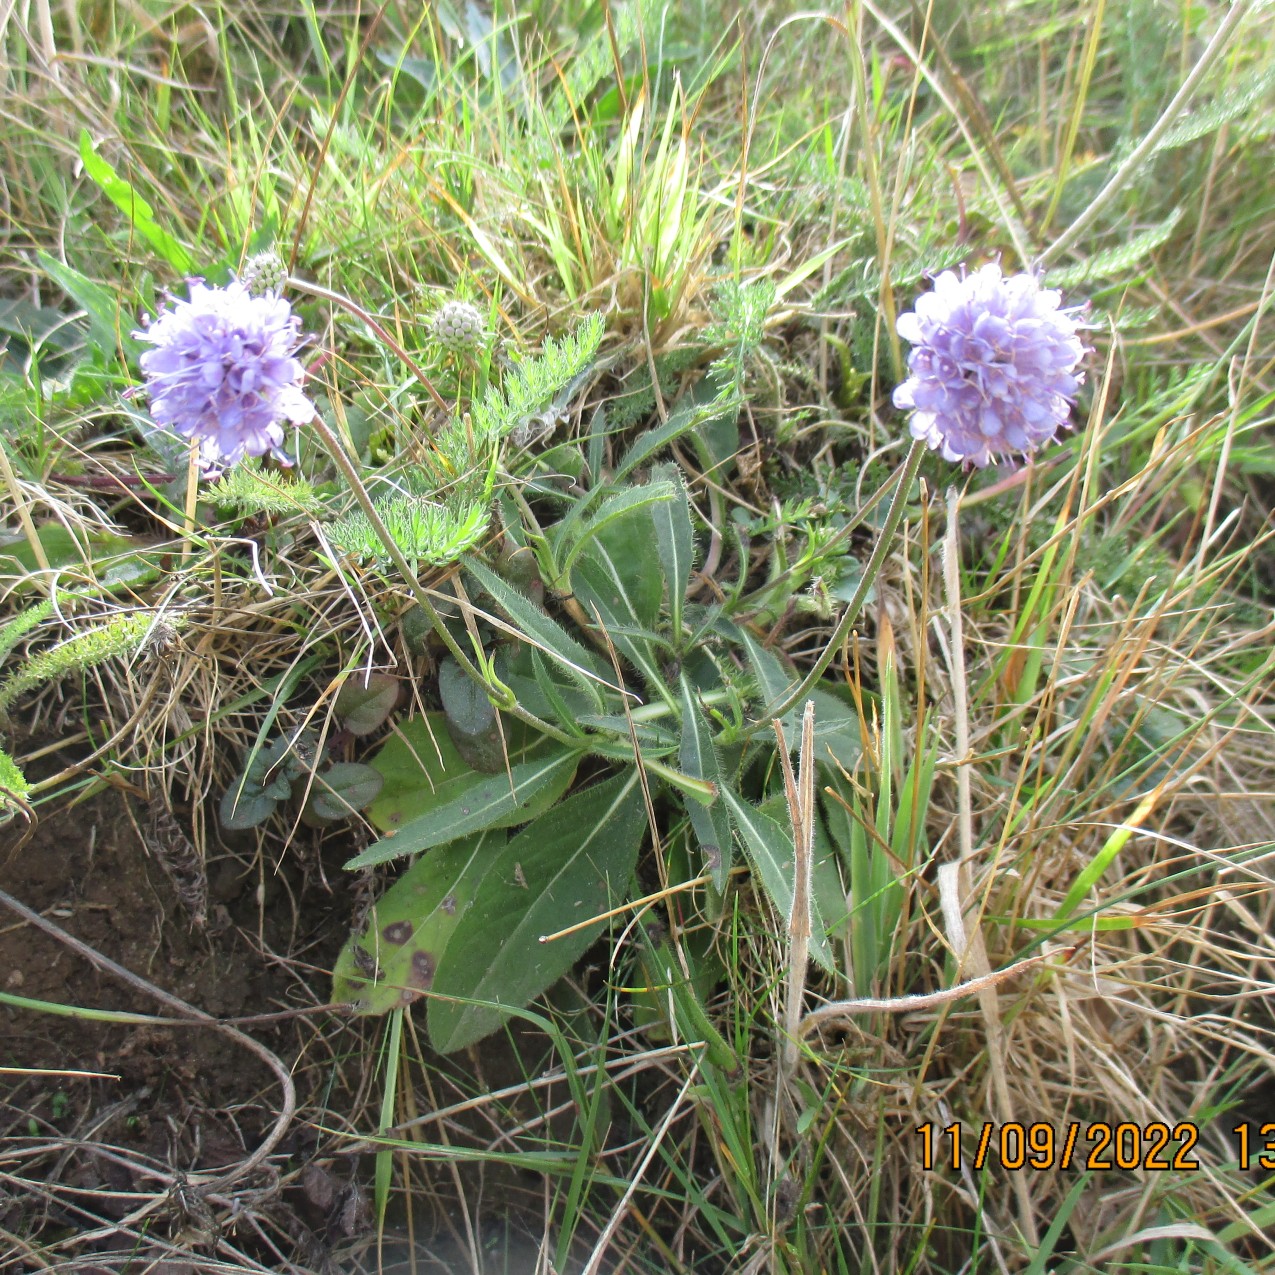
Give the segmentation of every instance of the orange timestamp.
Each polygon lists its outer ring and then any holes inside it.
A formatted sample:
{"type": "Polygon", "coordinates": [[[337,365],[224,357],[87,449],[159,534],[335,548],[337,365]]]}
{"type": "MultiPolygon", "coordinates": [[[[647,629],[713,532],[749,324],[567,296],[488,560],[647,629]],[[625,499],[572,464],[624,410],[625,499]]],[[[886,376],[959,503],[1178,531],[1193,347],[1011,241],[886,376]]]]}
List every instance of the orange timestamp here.
{"type": "MultiPolygon", "coordinates": [[[[920,1141],[924,1172],[949,1167],[958,1172],[969,1166],[978,1171],[994,1163],[1010,1170],[1084,1169],[1094,1171],[1127,1170],[1195,1172],[1202,1166],[1193,1154],[1201,1136],[1198,1125],[1191,1122],[1138,1124],[1131,1122],[1072,1122],[1056,1128],[1053,1123],[984,1122],[979,1131],[954,1122],[943,1127],[929,1121],[914,1130],[920,1141]]],[[[1240,1123],[1230,1128],[1239,1168],[1275,1171],[1275,1121],[1259,1124],[1240,1123]]]]}
{"type": "MultiPolygon", "coordinates": [[[[920,1140],[924,1172],[947,1166],[958,1172],[967,1167],[978,1171],[995,1164],[1012,1171],[1078,1168],[1093,1171],[1129,1170],[1195,1172],[1202,1167],[1193,1154],[1201,1133],[1197,1125],[1191,1122],[1138,1124],[1131,1122],[1073,1122],[1057,1127],[1052,1123],[984,1122],[980,1131],[954,1123],[941,1127],[929,1121],[914,1130],[920,1140]]],[[[1275,1138],[1271,1141],[1271,1151],[1275,1153],[1275,1138]]]]}

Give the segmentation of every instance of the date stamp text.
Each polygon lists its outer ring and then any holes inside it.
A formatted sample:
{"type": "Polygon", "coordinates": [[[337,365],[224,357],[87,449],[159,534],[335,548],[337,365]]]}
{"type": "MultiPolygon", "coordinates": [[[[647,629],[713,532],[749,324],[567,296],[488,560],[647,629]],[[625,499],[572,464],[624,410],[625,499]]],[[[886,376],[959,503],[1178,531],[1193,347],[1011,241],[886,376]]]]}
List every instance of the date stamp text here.
{"type": "MultiPolygon", "coordinates": [[[[1201,1132],[1195,1123],[1070,1122],[1060,1127],[1048,1122],[985,1122],[978,1127],[955,1123],[944,1126],[928,1122],[916,1128],[923,1171],[946,1168],[959,1172],[968,1168],[977,1171],[996,1165],[1012,1171],[1058,1170],[1196,1172],[1202,1168],[1196,1154],[1201,1132]]],[[[1240,1124],[1229,1130],[1240,1169],[1255,1167],[1275,1171],[1275,1122],[1259,1125],[1240,1124]]]]}

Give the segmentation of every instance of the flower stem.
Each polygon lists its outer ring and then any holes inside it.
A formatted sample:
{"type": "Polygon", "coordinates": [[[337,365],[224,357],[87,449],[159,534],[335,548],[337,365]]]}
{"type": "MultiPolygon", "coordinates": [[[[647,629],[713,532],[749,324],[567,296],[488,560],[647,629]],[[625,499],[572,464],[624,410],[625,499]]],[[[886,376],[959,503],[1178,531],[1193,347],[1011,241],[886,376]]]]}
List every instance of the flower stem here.
{"type": "Polygon", "coordinates": [[[897,473],[897,482],[885,522],[855,591],[824,650],[801,682],[778,702],[767,707],[759,717],[762,722],[782,717],[795,705],[805,699],[828,668],[859,615],[868,591],[874,582],[892,545],[912,485],[927,447],[925,441],[918,439],[913,442],[902,467],[897,473]]]}
{"type": "Polygon", "coordinates": [[[371,329],[408,368],[429,394],[438,408],[449,416],[454,413],[454,407],[444,399],[426,373],[411,357],[404,348],[377,319],[349,298],[315,283],[289,275],[287,282],[289,286],[338,306],[354,316],[371,329]]]}
{"type": "Polygon", "coordinates": [[[188,449],[183,530],[184,541],[182,551],[183,562],[193,553],[198,495],[200,447],[199,439],[192,437],[188,449]]]}

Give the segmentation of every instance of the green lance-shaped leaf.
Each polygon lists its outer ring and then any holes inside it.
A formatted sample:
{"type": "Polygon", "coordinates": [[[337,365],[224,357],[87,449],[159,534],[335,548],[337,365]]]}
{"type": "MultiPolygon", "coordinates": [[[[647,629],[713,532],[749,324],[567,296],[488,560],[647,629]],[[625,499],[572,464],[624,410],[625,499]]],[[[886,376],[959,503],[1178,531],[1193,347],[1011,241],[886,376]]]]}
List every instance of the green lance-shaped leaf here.
{"type": "Polygon", "coordinates": [[[632,758],[632,740],[636,739],[645,756],[664,757],[677,747],[678,737],[664,724],[637,722],[618,714],[580,714],[576,719],[578,724],[591,730],[607,732],[614,738],[610,741],[593,739],[590,744],[607,750],[597,755],[632,758]],[[616,752],[609,751],[614,745],[616,752]]]}
{"type": "MultiPolygon", "coordinates": [[[[47,564],[54,569],[69,568],[76,574],[82,573],[87,562],[92,562],[95,584],[61,596],[98,596],[115,589],[122,583],[133,585],[155,579],[159,554],[147,554],[139,550],[140,540],[104,532],[88,532],[80,528],[73,534],[60,524],[51,521],[37,528],[37,539],[47,564]]],[[[25,575],[32,575],[40,569],[33,546],[20,534],[13,536],[0,534],[0,575],[18,575],[18,585],[24,588],[35,581],[20,579],[25,575]]]]}
{"type": "Polygon", "coordinates": [[[655,530],[657,547],[663,569],[668,598],[672,639],[676,649],[682,650],[682,615],[693,564],[694,543],[688,495],[680,472],[675,466],[659,466],[652,474],[653,480],[668,481],[675,491],[673,499],[650,506],[655,530]]]}
{"type": "Polygon", "coordinates": [[[79,143],[80,157],[86,172],[90,177],[129,220],[135,231],[149,242],[179,276],[191,274],[193,261],[188,251],[155,221],[153,210],[126,179],[122,178],[109,163],[98,154],[88,132],[82,130],[79,143]]]}
{"type": "Polygon", "coordinates": [[[731,428],[739,407],[739,399],[730,388],[718,389],[706,381],[702,385],[699,393],[693,394],[671,414],[664,424],[640,435],[612,473],[611,482],[617,483],[688,432],[696,436],[709,425],[721,421],[731,428]]]}
{"type": "MultiPolygon", "coordinates": [[[[857,715],[852,708],[829,692],[815,688],[806,697],[816,703],[815,739],[815,760],[828,765],[831,755],[842,768],[852,771],[862,752],[861,734],[857,715]]],[[[746,632],[742,632],[742,638],[765,703],[775,703],[788,692],[798,679],[778,656],[764,647],[746,632]]],[[[801,706],[792,709],[782,720],[787,738],[793,748],[801,733],[801,706]]],[[[764,724],[769,733],[769,721],[764,724]]]]}
{"type": "Polygon", "coordinates": [[[85,311],[93,344],[104,359],[112,357],[117,347],[121,345],[127,357],[134,357],[146,347],[131,335],[133,324],[131,315],[121,315],[121,299],[108,288],[44,252],[36,251],[37,262],[62,290],[85,311]]]}
{"type": "Polygon", "coordinates": [[[609,683],[613,678],[612,670],[603,668],[597,657],[578,642],[559,624],[534,603],[476,558],[467,557],[464,564],[517,629],[572,676],[590,695],[599,709],[603,702],[597,686],[599,682],[609,683]]]}
{"type": "Polygon", "coordinates": [[[333,974],[333,1000],[360,1013],[380,1015],[411,1002],[431,987],[440,958],[463,913],[472,905],[478,886],[506,839],[504,830],[489,830],[440,847],[417,859],[374,905],[365,930],[350,937],[337,962],[333,974]]]}
{"type": "Polygon", "coordinates": [[[569,787],[581,754],[537,737],[533,740],[511,740],[508,772],[485,774],[476,772],[460,755],[448,733],[443,713],[429,713],[405,723],[371,762],[385,777],[385,787],[367,812],[374,826],[394,832],[345,864],[352,870],[435,847],[486,828],[507,827],[529,821],[551,806],[569,787]]]}
{"type": "Polygon", "coordinates": [[[6,338],[6,362],[24,358],[32,351],[39,351],[45,368],[58,364],[64,356],[77,354],[85,343],[83,326],[73,320],[62,310],[19,299],[0,301],[0,337],[6,338]]]}
{"type": "MultiPolygon", "coordinates": [[[[830,940],[842,939],[847,936],[850,917],[850,899],[839,853],[831,839],[824,818],[817,817],[814,824],[812,875],[813,921],[830,940]]],[[[791,830],[791,820],[784,794],[775,794],[760,804],[760,812],[791,830]]]]}
{"type": "Polygon", "coordinates": [[[555,554],[564,577],[569,577],[572,565],[593,537],[597,536],[623,519],[628,519],[636,511],[675,499],[676,489],[670,482],[652,482],[645,485],[624,488],[603,500],[596,512],[579,523],[569,514],[560,525],[555,538],[555,554]]]}
{"type": "Polygon", "coordinates": [[[687,977],[671,943],[666,940],[651,951],[641,953],[639,958],[640,984],[632,990],[635,1020],[648,1038],[663,1040],[672,1038],[665,1024],[675,1025],[680,1039],[689,1042],[704,1042],[706,1061],[728,1073],[738,1073],[741,1061],[735,1051],[714,1025],[704,1003],[724,974],[724,969],[712,955],[693,954],[684,941],[683,949],[692,973],[687,977]]]}
{"type": "MultiPolygon", "coordinates": [[[[704,867],[711,875],[714,888],[720,893],[724,890],[730,871],[732,859],[731,825],[727,809],[719,794],[718,799],[706,807],[693,800],[686,802],[687,813],[702,854],[704,867]]],[[[690,775],[720,787],[720,767],[707,724],[690,681],[684,674],[681,678],[682,728],[679,756],[681,770],[690,775]]]]}
{"type": "Polygon", "coordinates": [[[514,836],[488,865],[471,907],[462,915],[439,961],[428,1013],[429,1034],[434,1047],[444,1054],[464,1047],[495,1031],[511,1012],[516,1012],[565,974],[601,932],[606,921],[599,920],[547,943],[541,939],[602,914],[624,897],[628,889],[646,821],[641,789],[633,770],[573,796],[514,836]]]}
{"type": "Polygon", "coordinates": [[[524,644],[514,651],[507,647],[497,650],[494,662],[498,676],[522,707],[542,719],[556,721],[561,728],[584,741],[585,733],[579,726],[579,716],[590,713],[596,706],[591,698],[572,681],[568,681],[560,666],[545,657],[537,648],[524,644]]]}
{"type": "MultiPolygon", "coordinates": [[[[794,894],[795,861],[791,828],[743,799],[726,784],[720,789],[736,827],[740,830],[747,855],[756,876],[775,907],[781,924],[786,928],[792,911],[794,894]]],[[[812,899],[812,931],[809,954],[828,972],[837,972],[818,908],[812,899]]]]}
{"type": "Polygon", "coordinates": [[[572,572],[571,587],[590,619],[598,618],[617,650],[641,672],[649,687],[663,694],[665,684],[655,632],[659,624],[664,592],[663,577],[648,507],[642,506],[614,522],[589,539],[572,572]]]}

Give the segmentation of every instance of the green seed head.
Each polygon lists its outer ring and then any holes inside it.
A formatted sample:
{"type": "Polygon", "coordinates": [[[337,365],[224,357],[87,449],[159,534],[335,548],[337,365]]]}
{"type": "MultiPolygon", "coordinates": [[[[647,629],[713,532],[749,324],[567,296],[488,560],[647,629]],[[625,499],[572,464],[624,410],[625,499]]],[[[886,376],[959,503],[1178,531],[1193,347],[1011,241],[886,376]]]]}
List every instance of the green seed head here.
{"type": "Polygon", "coordinates": [[[467,302],[452,300],[442,306],[432,321],[432,332],[435,339],[446,349],[454,353],[473,352],[481,346],[485,334],[483,317],[477,308],[467,302]]]}
{"type": "Polygon", "coordinates": [[[249,257],[245,263],[240,275],[240,281],[254,297],[280,291],[286,279],[287,273],[286,265],[276,252],[268,250],[249,257]]]}

